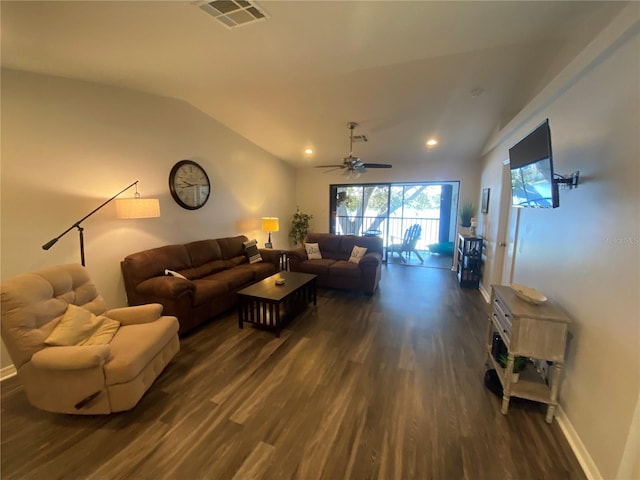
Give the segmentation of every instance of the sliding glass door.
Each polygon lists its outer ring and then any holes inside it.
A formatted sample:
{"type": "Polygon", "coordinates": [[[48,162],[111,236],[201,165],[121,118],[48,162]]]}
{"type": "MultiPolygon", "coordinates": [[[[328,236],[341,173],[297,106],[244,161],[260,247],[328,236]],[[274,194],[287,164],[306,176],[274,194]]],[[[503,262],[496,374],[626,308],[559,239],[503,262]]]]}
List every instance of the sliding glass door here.
{"type": "Polygon", "coordinates": [[[385,184],[378,184],[374,185],[331,185],[331,219],[330,232],[340,234],[386,236],[387,215],[389,207],[389,196],[390,186],[385,184]]]}
{"type": "Polygon", "coordinates": [[[380,236],[383,240],[385,247],[393,243],[401,243],[405,232],[414,225],[418,224],[421,232],[416,248],[427,251],[429,245],[451,243],[455,234],[455,201],[459,187],[457,182],[429,183],[330,185],[330,232],[345,235],[380,236]]]}

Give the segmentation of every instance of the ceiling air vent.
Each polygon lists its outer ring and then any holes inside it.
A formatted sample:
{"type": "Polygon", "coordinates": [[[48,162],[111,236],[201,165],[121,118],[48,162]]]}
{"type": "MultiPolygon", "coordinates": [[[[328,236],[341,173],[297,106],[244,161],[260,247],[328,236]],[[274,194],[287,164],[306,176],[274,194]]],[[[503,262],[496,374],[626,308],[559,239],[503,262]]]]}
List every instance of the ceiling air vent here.
{"type": "Polygon", "coordinates": [[[255,2],[244,0],[215,0],[210,2],[204,3],[198,6],[203,10],[213,16],[228,28],[231,29],[268,18],[266,14],[262,8],[257,6],[255,2]]]}

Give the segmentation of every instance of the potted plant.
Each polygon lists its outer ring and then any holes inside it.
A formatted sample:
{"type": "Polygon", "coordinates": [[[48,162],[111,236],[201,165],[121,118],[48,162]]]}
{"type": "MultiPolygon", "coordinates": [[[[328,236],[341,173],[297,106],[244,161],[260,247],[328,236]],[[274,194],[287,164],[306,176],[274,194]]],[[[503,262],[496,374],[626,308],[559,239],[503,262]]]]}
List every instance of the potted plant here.
{"type": "MultiPolygon", "coordinates": [[[[527,360],[526,357],[520,356],[515,356],[514,361],[511,383],[517,383],[519,380],[519,375],[526,367],[527,360]]],[[[503,368],[506,368],[508,363],[508,353],[503,353],[499,356],[498,361],[503,368]]]]}
{"type": "Polygon", "coordinates": [[[310,220],[312,219],[312,215],[301,212],[298,206],[296,211],[293,215],[291,226],[289,234],[289,238],[293,241],[295,245],[302,243],[310,229],[310,220]]]}
{"type": "Polygon", "coordinates": [[[471,226],[471,219],[475,216],[476,212],[476,208],[474,204],[470,200],[466,200],[462,202],[459,208],[459,222],[461,226],[467,228],[471,226]]]}

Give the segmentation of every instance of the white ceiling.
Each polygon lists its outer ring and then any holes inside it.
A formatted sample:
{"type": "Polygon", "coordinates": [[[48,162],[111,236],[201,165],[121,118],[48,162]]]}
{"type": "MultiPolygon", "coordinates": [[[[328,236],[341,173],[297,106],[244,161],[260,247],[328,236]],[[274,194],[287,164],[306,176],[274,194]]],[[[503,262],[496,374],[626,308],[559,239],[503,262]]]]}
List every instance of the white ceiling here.
{"type": "Polygon", "coordinates": [[[338,163],[349,153],[347,121],[360,122],[354,134],[366,134],[370,142],[354,144],[354,153],[365,161],[386,163],[446,161],[475,161],[490,133],[506,124],[625,5],[617,2],[544,2],[320,1],[260,1],[269,19],[229,30],[190,1],[43,1],[1,1],[2,66],[105,83],[183,99],[272,154],[296,166],[338,163]],[[437,136],[440,145],[429,150],[425,146],[426,139],[437,136]],[[310,159],[302,151],[310,145],[316,152],[310,159]],[[484,91],[479,97],[470,94],[475,88],[484,91]]]}

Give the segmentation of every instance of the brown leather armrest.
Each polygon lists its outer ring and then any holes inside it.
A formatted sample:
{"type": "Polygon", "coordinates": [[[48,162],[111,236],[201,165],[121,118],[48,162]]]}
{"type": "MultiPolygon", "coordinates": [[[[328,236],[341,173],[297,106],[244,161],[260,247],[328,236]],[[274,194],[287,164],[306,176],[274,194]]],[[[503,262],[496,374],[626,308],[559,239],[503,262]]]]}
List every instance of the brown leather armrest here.
{"type": "Polygon", "coordinates": [[[288,250],[287,255],[290,260],[303,261],[308,259],[306,251],[304,248],[295,248],[297,249],[288,250]]]}
{"type": "Polygon", "coordinates": [[[265,262],[271,263],[277,266],[280,266],[280,261],[282,254],[286,252],[286,250],[276,249],[272,249],[260,248],[258,250],[261,256],[265,262]]]}
{"type": "Polygon", "coordinates": [[[364,255],[358,264],[362,267],[367,266],[372,266],[377,267],[381,262],[382,257],[380,253],[376,252],[371,252],[364,255]]]}
{"type": "Polygon", "coordinates": [[[195,292],[195,285],[189,280],[182,279],[178,277],[168,276],[158,276],[146,280],[137,285],[136,290],[139,294],[157,297],[174,298],[178,297],[188,292],[195,292]]]}

